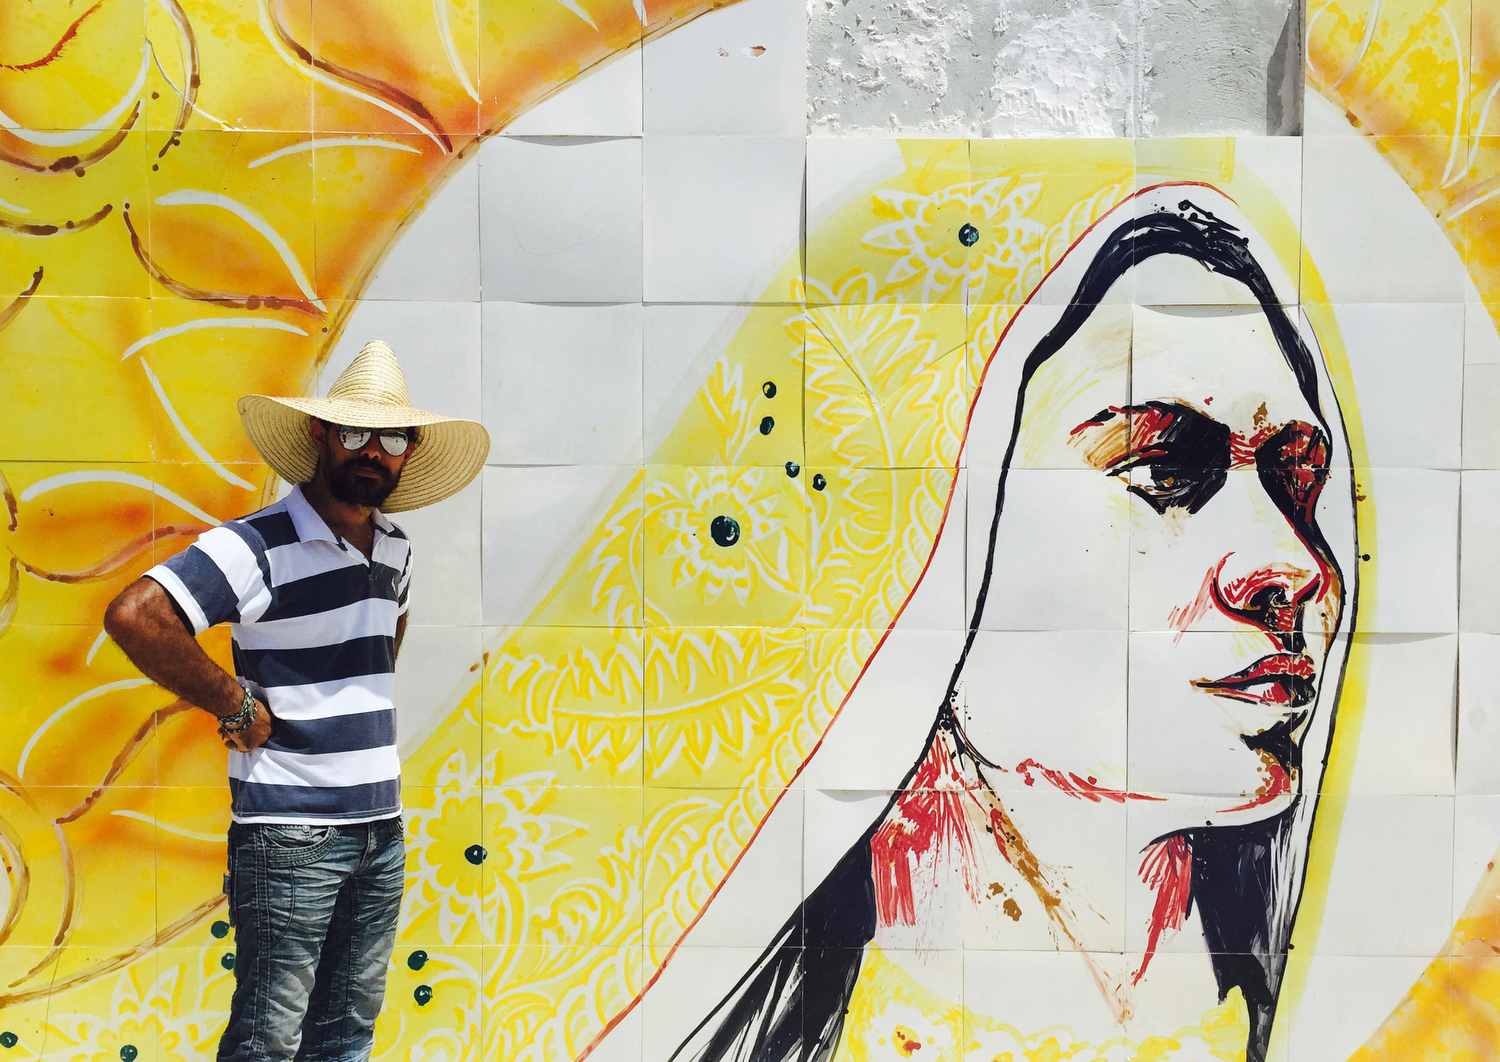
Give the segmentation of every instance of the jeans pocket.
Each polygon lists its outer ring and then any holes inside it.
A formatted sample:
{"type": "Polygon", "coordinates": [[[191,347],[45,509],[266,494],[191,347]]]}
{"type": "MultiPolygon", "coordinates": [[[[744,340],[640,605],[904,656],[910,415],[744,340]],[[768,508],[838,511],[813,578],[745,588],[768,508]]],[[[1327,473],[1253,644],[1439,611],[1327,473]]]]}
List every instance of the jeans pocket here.
{"type": "Polygon", "coordinates": [[[338,832],[334,826],[321,827],[298,824],[264,824],[260,829],[270,865],[283,867],[302,865],[312,862],[321,857],[332,845],[338,832]]]}

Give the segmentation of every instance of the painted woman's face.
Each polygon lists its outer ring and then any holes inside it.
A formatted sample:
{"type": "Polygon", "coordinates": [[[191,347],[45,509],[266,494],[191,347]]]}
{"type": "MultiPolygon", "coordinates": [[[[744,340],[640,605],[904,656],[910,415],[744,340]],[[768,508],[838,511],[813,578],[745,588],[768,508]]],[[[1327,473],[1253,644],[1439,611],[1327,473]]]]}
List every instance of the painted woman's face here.
{"type": "MultiPolygon", "coordinates": [[[[1067,528],[1065,550],[1082,559],[1112,549],[1127,559],[1128,655],[1125,787],[1166,829],[1262,819],[1285,809],[1299,787],[1300,745],[1316,702],[1342,602],[1341,578],[1316,522],[1334,444],[1299,387],[1259,305],[1246,306],[1102,307],[1030,381],[1013,468],[1069,469],[1088,489],[1059,491],[1042,514],[1038,492],[1009,492],[1002,514],[997,569],[1029,570],[1060,553],[1057,538],[1028,547],[1025,527],[1067,528]]],[[[1179,299],[1202,277],[1205,302],[1223,297],[1222,282],[1188,259],[1161,256],[1140,265],[1130,275],[1172,285],[1179,299]]],[[[1087,778],[1098,773],[1097,762],[1056,762],[1067,742],[1048,742],[1046,768],[1087,778]]]]}

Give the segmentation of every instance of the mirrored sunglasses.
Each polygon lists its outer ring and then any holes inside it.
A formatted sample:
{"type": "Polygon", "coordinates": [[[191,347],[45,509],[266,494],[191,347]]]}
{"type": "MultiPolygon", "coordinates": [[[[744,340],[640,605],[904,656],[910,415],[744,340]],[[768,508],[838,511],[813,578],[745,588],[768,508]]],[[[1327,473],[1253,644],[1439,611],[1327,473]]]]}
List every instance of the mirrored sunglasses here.
{"type": "MultiPolygon", "coordinates": [[[[382,448],[391,456],[400,456],[406,452],[411,441],[408,432],[403,429],[385,429],[378,432],[378,437],[382,448]]],[[[343,447],[348,451],[358,451],[365,446],[372,434],[372,429],[338,425],[334,429],[343,447]]]]}

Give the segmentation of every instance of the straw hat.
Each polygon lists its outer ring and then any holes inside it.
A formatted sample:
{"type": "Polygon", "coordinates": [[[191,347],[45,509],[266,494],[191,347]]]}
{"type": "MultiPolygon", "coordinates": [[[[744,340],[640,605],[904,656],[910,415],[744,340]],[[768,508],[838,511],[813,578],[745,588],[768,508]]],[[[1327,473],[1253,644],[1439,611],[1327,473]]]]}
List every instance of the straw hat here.
{"type": "Polygon", "coordinates": [[[435,503],[461,490],[479,473],[488,455],[490,442],[486,429],[477,422],[441,416],[411,407],[406,381],[393,350],[381,340],[370,341],[333,384],[325,399],[248,395],[240,399],[237,406],[245,430],[253,446],[279,476],[291,483],[307,482],[313,475],[317,458],[307,430],[310,416],[332,423],[376,429],[418,426],[420,439],[403,470],[400,483],[380,509],[389,514],[435,503]]]}

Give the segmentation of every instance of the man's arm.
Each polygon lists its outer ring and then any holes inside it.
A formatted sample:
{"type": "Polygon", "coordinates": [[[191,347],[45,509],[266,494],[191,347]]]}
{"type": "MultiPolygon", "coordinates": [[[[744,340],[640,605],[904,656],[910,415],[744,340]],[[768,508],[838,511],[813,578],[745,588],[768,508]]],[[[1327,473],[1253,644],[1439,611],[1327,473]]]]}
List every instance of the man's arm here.
{"type": "Polygon", "coordinates": [[[393,658],[400,655],[399,653],[407,624],[408,613],[403,613],[398,616],[394,644],[393,658]]]}
{"type": "MultiPolygon", "coordinates": [[[[153,579],[143,577],[134,582],[112,601],[105,612],[104,627],[108,634],[145,676],[187,701],[221,718],[240,710],[245,691],[233,677],[210,658],[186,628],[165,589],[153,579]]],[[[226,747],[247,751],[264,743],[270,735],[272,719],[266,706],[258,702],[257,715],[249,729],[227,736],[226,747]]]]}

